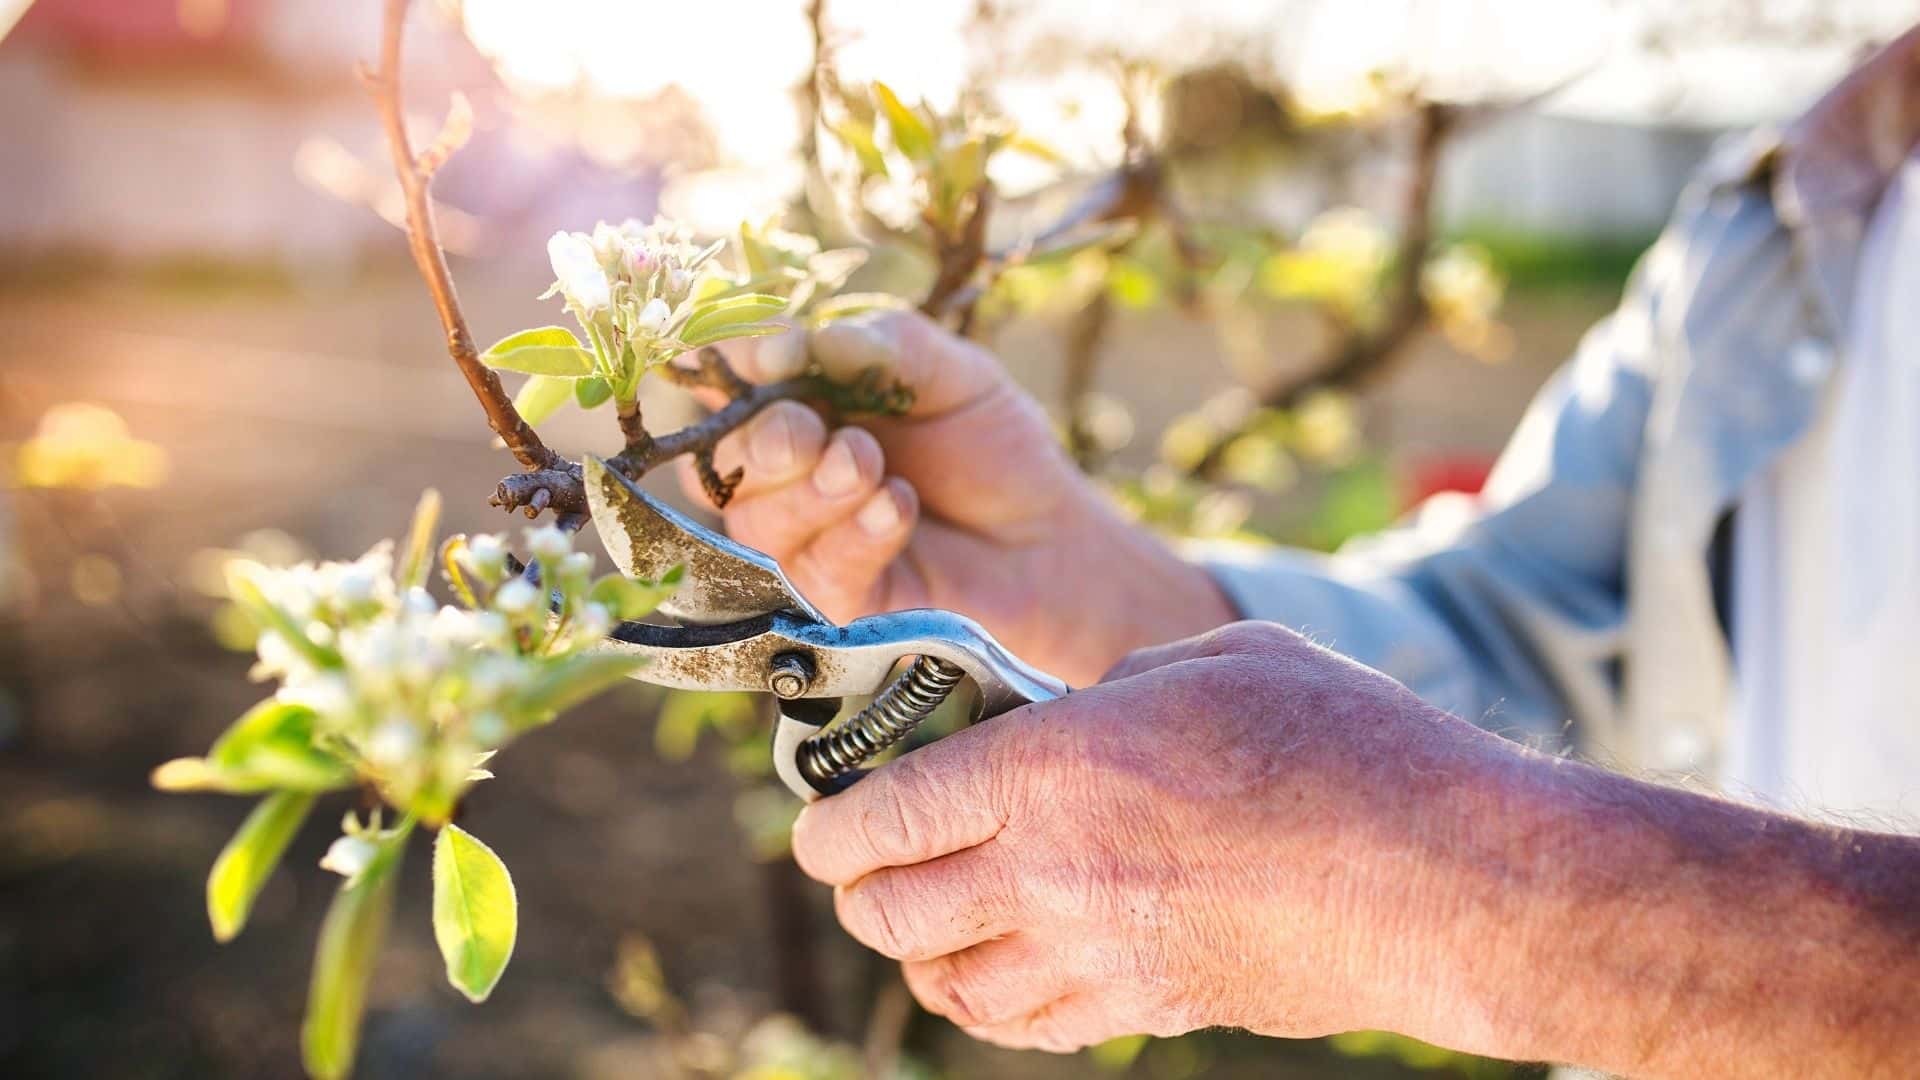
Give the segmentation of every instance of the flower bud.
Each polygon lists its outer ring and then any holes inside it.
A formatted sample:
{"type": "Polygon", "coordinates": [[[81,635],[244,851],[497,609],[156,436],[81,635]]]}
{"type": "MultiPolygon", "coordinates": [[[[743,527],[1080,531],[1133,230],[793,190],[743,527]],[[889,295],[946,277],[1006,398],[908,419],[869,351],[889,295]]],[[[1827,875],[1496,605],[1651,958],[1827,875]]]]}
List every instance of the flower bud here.
{"type": "Polygon", "coordinates": [[[525,533],[527,543],[533,556],[555,566],[572,551],[571,537],[552,523],[538,527],[527,529],[525,533]]]}
{"type": "Polygon", "coordinates": [[[658,296],[646,302],[636,321],[636,326],[641,332],[653,336],[662,334],[671,315],[671,311],[667,303],[658,296]]]}
{"type": "Polygon", "coordinates": [[[540,601],[540,590],[525,579],[516,577],[500,586],[493,598],[493,608],[506,615],[521,615],[532,611],[540,601]]]}
{"type": "Polygon", "coordinates": [[[340,874],[350,882],[356,879],[371,863],[378,853],[378,844],[360,836],[340,836],[334,840],[320,862],[321,868],[340,874]]]}

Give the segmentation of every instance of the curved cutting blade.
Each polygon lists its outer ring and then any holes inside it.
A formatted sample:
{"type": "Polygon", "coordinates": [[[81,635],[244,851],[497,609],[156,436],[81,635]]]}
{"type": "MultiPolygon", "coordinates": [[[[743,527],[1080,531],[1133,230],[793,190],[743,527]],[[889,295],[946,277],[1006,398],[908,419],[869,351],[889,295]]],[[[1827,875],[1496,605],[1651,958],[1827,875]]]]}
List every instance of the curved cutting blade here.
{"type": "Polygon", "coordinates": [[[685,584],[658,610],[685,623],[705,625],[727,623],[786,610],[823,623],[829,623],[787,580],[773,558],[718,534],[652,497],[623,475],[591,455],[584,460],[584,480],[593,521],[615,566],[630,577],[657,580],[676,566],[685,566],[685,584]]]}

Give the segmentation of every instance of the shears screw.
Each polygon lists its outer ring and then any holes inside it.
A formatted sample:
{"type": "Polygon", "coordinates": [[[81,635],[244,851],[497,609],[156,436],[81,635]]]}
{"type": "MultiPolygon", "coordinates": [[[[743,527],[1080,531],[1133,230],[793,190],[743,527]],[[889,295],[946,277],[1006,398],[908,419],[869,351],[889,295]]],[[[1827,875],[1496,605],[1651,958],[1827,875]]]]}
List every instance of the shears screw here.
{"type": "Polygon", "coordinates": [[[785,653],[773,658],[767,679],[767,688],[779,698],[786,699],[798,698],[808,690],[813,679],[813,669],[808,657],[801,653],[785,653]]]}

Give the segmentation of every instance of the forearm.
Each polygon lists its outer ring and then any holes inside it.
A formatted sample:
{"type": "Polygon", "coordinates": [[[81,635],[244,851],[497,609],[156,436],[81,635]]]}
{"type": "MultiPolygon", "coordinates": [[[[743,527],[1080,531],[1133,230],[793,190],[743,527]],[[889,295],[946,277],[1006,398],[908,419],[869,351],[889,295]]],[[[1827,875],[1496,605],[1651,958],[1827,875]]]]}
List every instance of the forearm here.
{"type": "Polygon", "coordinates": [[[1426,1020],[1414,1034],[1502,1057],[1575,1062],[1638,1076],[1722,1075],[1891,1076],[1920,1057],[1920,840],[1825,827],[1502,747],[1461,797],[1479,803],[1438,873],[1451,899],[1436,922],[1425,990],[1426,1020]]]}

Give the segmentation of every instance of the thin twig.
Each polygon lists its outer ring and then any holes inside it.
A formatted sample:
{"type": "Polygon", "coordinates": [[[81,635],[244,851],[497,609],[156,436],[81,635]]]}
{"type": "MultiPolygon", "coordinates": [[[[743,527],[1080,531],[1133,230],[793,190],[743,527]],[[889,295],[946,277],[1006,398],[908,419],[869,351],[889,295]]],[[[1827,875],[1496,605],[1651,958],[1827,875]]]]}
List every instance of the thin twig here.
{"type": "MultiPolygon", "coordinates": [[[[814,397],[820,388],[817,380],[805,376],[752,387],[705,418],[680,430],[651,438],[645,448],[624,451],[606,461],[609,466],[634,479],[684,454],[711,454],[722,439],[775,401],[814,397]]],[[[582,471],[577,463],[563,461],[555,466],[503,478],[491,501],[510,510],[528,507],[538,490],[548,491],[551,509],[560,514],[586,514],[588,510],[582,471]]],[[[716,503],[724,504],[725,498],[716,498],[716,503]]],[[[726,485],[728,496],[732,485],[726,485]]]]}
{"type": "Polygon", "coordinates": [[[1088,408],[1106,335],[1112,320],[1112,300],[1108,290],[1103,288],[1070,320],[1066,333],[1062,388],[1063,405],[1066,413],[1069,450],[1082,471],[1093,472],[1099,465],[1103,448],[1093,428],[1088,408]]]}
{"type": "Polygon", "coordinates": [[[516,410],[498,375],[481,362],[459,301],[436,230],[430,188],[433,174],[464,138],[463,129],[470,126],[471,115],[462,98],[457,99],[445,130],[424,155],[415,157],[405,126],[400,75],[407,0],[387,0],[378,72],[362,72],[375,98],[404,197],[409,245],[415,262],[426,283],[446,335],[448,351],[480,403],[491,427],[519,462],[530,470],[551,469],[565,460],[549,449],[516,410]]]}

